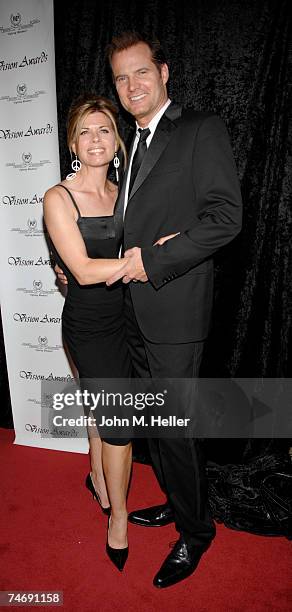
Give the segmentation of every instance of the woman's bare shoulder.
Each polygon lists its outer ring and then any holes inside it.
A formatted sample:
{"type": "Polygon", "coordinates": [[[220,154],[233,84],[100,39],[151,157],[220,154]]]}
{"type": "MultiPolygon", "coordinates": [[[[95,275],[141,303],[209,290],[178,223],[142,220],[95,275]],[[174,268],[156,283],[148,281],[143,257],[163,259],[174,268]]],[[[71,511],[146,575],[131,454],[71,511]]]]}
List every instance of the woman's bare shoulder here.
{"type": "Polygon", "coordinates": [[[60,188],[60,183],[53,186],[46,191],[44,195],[43,205],[44,209],[44,213],[47,214],[51,212],[55,213],[57,209],[61,213],[68,214],[70,208],[67,203],[66,198],[66,193],[64,189],[60,188]]]}
{"type": "Polygon", "coordinates": [[[60,189],[60,185],[62,185],[62,182],[58,183],[59,184],[54,185],[47,190],[44,195],[44,199],[45,201],[49,201],[56,198],[56,197],[61,200],[63,200],[64,199],[65,191],[62,189],[60,189]],[[63,190],[64,191],[64,195],[63,192],[63,190]]]}

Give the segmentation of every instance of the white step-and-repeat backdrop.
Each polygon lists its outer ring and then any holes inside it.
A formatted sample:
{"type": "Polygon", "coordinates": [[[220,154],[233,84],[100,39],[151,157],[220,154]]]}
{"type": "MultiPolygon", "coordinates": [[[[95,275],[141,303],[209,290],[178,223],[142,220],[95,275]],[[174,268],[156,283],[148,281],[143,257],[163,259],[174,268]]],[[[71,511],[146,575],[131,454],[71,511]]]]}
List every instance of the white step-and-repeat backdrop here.
{"type": "Polygon", "coordinates": [[[72,374],[62,346],[61,329],[61,315],[63,299],[56,285],[55,275],[51,267],[43,225],[42,202],[44,192],[60,179],[59,164],[55,75],[53,0],[0,0],[0,242],[1,273],[0,278],[0,299],[11,397],[16,435],[15,442],[19,444],[77,452],[88,452],[88,442],[84,439],[42,438],[41,397],[41,380],[69,381],[72,374]]]}

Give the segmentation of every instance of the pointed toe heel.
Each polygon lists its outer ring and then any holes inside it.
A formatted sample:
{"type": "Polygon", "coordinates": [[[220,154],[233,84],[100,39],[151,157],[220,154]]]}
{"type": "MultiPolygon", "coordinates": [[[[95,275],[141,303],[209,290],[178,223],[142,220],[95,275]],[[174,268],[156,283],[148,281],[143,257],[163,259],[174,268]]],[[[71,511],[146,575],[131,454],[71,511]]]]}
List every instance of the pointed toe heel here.
{"type": "Polygon", "coordinates": [[[121,573],[123,570],[128,557],[128,547],[121,549],[116,549],[111,547],[107,541],[106,547],[106,551],[109,558],[121,573]]]}
{"type": "MultiPolygon", "coordinates": [[[[109,558],[121,573],[123,570],[128,557],[128,546],[124,548],[119,549],[111,547],[108,542],[108,533],[107,535],[106,552],[109,558]]],[[[108,530],[109,532],[110,520],[111,522],[111,517],[109,517],[108,522],[108,530]]]]}
{"type": "Polygon", "coordinates": [[[102,511],[105,515],[110,516],[111,509],[109,505],[109,507],[103,507],[99,496],[95,489],[92,481],[91,474],[89,473],[86,478],[85,483],[85,485],[90,492],[92,493],[93,499],[97,499],[96,500],[99,504],[102,511]]]}

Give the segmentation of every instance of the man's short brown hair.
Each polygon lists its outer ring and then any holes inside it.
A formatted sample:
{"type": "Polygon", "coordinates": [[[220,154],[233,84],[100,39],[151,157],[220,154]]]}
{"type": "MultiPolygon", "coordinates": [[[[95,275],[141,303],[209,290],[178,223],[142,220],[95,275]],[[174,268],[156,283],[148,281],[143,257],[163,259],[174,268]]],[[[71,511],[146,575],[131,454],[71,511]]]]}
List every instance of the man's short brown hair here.
{"type": "Polygon", "coordinates": [[[141,42],[146,44],[149,48],[151,52],[152,56],[152,60],[160,72],[161,68],[161,65],[167,63],[166,57],[159,40],[155,38],[151,39],[146,36],[145,35],[135,31],[126,31],[118,35],[113,37],[111,42],[107,48],[107,53],[110,65],[112,64],[112,59],[114,54],[127,49],[141,42]]]}

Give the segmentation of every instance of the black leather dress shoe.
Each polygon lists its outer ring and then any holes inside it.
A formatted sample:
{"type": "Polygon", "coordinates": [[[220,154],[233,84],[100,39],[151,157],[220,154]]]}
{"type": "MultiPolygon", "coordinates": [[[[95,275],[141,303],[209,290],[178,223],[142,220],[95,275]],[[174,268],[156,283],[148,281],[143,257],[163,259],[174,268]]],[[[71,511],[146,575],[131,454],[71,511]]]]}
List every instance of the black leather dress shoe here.
{"type": "Polygon", "coordinates": [[[159,571],[156,575],[153,582],[154,586],[161,588],[168,587],[177,583],[191,575],[196,568],[204,552],[206,551],[210,544],[202,545],[188,544],[181,535],[170,554],[166,558],[159,571]]]}
{"type": "Polygon", "coordinates": [[[130,513],[128,517],[129,522],[142,526],[149,527],[157,527],[164,526],[173,522],[174,520],[174,515],[172,510],[168,504],[164,504],[140,510],[135,511],[130,513]]]}

